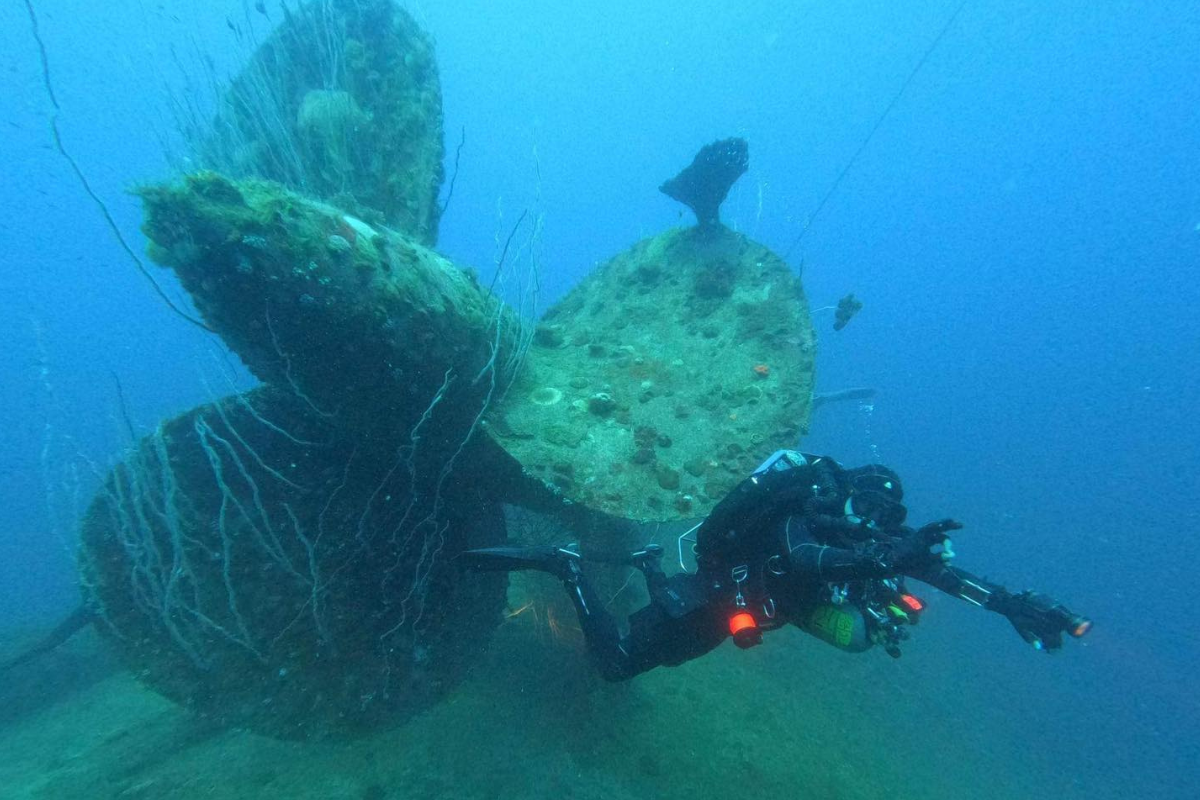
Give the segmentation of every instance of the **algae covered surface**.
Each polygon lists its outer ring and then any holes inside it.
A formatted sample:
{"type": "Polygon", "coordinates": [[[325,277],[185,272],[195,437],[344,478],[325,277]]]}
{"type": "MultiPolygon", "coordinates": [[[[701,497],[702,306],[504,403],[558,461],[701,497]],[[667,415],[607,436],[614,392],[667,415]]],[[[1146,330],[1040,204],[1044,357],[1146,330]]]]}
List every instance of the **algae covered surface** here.
{"type": "Polygon", "coordinates": [[[808,425],[814,374],[814,337],[802,285],[787,265],[767,248],[723,227],[672,230],[642,242],[598,268],[543,317],[521,374],[502,404],[490,416],[490,433],[533,475],[568,498],[621,518],[660,520],[703,515],[773,450],[794,446],[808,425]]]}
{"type": "Polygon", "coordinates": [[[770,250],[722,226],[673,230],[639,243],[596,270],[540,319],[529,347],[524,324],[475,280],[474,275],[404,235],[262,181],[233,181],[212,172],[190,175],[180,183],[142,188],[151,257],[176,271],[205,319],[262,380],[294,390],[341,427],[376,435],[404,437],[436,402],[439,418],[421,434],[452,446],[482,417],[485,431],[535,480],[569,501],[617,518],[663,520],[702,515],[773,450],[794,446],[807,429],[813,392],[815,346],[806,300],[799,278],[770,250]]]}
{"type": "Polygon", "coordinates": [[[502,509],[479,482],[464,482],[435,493],[414,482],[389,442],[346,438],[291,394],[265,387],[202,406],[160,425],[107,474],[80,527],[79,577],[103,638],[137,679],[213,724],[236,725],[288,739],[349,736],[405,718],[433,705],[461,679],[499,623],[505,583],[500,575],[463,576],[450,559],[436,559],[430,542],[449,552],[506,541],[502,509]]]}
{"type": "Polygon", "coordinates": [[[812,400],[813,336],[802,286],[784,262],[764,247],[722,226],[673,230],[639,243],[586,278],[535,326],[523,321],[465,270],[406,235],[264,180],[234,180],[212,171],[141,189],[150,256],[177,274],[203,318],[267,387],[202,406],[161,426],[110,472],[83,529],[82,583],[123,661],[148,685],[211,718],[286,737],[343,736],[403,719],[431,706],[458,682],[500,620],[495,593],[502,578],[464,575],[454,564],[458,552],[505,540],[501,504],[525,505],[569,522],[558,538],[633,549],[642,543],[621,538],[628,520],[667,521],[704,514],[772,450],[792,446],[806,429],[812,400]]]}
{"type": "Polygon", "coordinates": [[[301,4],[293,10],[282,4],[283,19],[224,93],[215,122],[197,125],[198,163],[237,177],[257,177],[277,181],[365,216],[370,214],[427,245],[436,241],[441,209],[437,200],[443,177],[443,143],[440,81],[432,40],[406,11],[389,0],[328,0],[301,4]]]}
{"type": "Polygon", "coordinates": [[[407,436],[444,386],[441,410],[455,419],[426,434],[458,442],[488,400],[493,384],[474,379],[494,367],[500,385],[508,380],[519,324],[514,315],[477,283],[474,276],[403,233],[369,223],[332,206],[304,197],[268,180],[235,181],[213,172],[202,172],[176,182],[140,188],[151,259],[175,272],[207,322],[262,381],[299,392],[319,414],[337,418],[339,426],[386,436],[407,436]]]}

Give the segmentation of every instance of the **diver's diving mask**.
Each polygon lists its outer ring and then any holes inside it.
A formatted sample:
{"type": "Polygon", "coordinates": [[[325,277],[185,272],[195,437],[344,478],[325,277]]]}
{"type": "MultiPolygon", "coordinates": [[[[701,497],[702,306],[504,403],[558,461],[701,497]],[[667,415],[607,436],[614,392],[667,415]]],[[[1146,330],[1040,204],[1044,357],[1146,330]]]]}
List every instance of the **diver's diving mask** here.
{"type": "Polygon", "coordinates": [[[844,508],[845,518],[851,523],[873,529],[888,530],[902,525],[907,515],[907,507],[882,492],[870,490],[859,492],[854,492],[847,498],[844,508]]]}

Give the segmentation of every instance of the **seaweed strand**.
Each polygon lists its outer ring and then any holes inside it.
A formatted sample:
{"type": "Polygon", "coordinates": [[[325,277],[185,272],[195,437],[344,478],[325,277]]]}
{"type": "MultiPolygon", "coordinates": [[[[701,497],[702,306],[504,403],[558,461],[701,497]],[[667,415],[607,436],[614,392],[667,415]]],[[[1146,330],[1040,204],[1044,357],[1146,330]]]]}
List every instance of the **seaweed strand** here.
{"type": "Polygon", "coordinates": [[[462,127],[460,140],[455,153],[454,168],[446,199],[442,205],[439,212],[439,218],[444,215],[448,207],[453,196],[456,181],[459,169],[460,158],[462,150],[465,144],[465,125],[462,127]]]}
{"type": "Polygon", "coordinates": [[[497,263],[497,268],[489,288],[489,293],[493,292],[497,280],[502,270],[509,248],[514,237],[528,213],[528,209],[525,209],[516,222],[510,232],[506,240],[499,259],[497,263]]]}
{"type": "Polygon", "coordinates": [[[124,393],[122,384],[118,375],[114,370],[110,369],[109,373],[114,382],[120,410],[121,417],[131,442],[135,447],[137,442],[137,438],[133,424],[130,417],[124,393]]]}
{"type": "Polygon", "coordinates": [[[50,124],[53,140],[57,151],[66,160],[79,183],[98,208],[119,244],[151,286],[160,299],[175,313],[190,323],[209,333],[216,333],[212,328],[178,308],[157,283],[145,265],[127,242],[105,204],[92,187],[76,161],[65,148],[57,123],[57,118],[61,108],[57,100],[50,77],[49,64],[44,42],[41,37],[36,14],[31,0],[25,0],[33,37],[39,50],[44,88],[54,108],[54,112],[50,116],[50,124]]]}

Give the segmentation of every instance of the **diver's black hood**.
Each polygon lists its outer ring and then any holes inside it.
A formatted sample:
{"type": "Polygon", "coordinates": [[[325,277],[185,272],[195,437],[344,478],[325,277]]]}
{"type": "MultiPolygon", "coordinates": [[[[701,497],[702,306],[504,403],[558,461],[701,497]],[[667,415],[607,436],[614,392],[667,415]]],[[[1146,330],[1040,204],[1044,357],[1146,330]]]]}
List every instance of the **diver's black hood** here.
{"type": "Polygon", "coordinates": [[[878,492],[887,496],[894,502],[898,503],[902,502],[904,494],[901,481],[897,473],[884,465],[872,464],[843,470],[843,479],[848,491],[853,493],[878,492]]]}
{"type": "Polygon", "coordinates": [[[883,465],[874,464],[843,470],[842,483],[847,497],[845,511],[846,517],[874,523],[873,528],[888,530],[901,526],[907,517],[907,510],[903,503],[903,486],[897,473],[883,465]]]}

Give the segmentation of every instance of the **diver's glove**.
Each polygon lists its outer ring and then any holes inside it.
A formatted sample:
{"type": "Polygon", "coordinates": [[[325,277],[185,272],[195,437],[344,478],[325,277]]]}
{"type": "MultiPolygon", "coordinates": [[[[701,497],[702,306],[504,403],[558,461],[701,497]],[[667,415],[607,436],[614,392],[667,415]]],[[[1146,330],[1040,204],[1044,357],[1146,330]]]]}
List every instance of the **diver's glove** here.
{"type": "Polygon", "coordinates": [[[1049,651],[1061,649],[1063,643],[1062,634],[1067,633],[1076,638],[1082,638],[1090,629],[1093,623],[1087,618],[1072,612],[1054,598],[1044,594],[1028,591],[1015,595],[1000,590],[992,594],[986,607],[1007,617],[1020,636],[1036,649],[1049,651]]]}
{"type": "Polygon", "coordinates": [[[951,540],[948,535],[951,531],[962,529],[963,524],[949,518],[940,521],[927,524],[916,530],[908,530],[890,546],[889,560],[892,567],[900,573],[945,564],[954,557],[951,540]]]}

